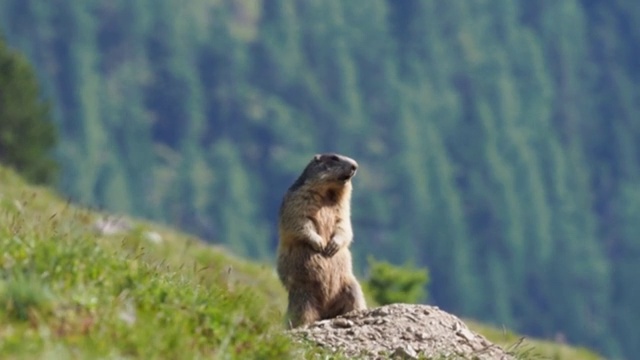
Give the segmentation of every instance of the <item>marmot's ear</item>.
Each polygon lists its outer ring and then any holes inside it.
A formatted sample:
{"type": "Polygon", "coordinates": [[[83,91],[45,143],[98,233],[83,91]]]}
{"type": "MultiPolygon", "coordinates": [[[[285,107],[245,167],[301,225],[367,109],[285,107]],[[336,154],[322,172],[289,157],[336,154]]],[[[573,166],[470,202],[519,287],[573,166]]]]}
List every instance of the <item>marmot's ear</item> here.
{"type": "Polygon", "coordinates": [[[320,161],[322,154],[317,154],[315,155],[314,156],[314,161],[320,161]]]}

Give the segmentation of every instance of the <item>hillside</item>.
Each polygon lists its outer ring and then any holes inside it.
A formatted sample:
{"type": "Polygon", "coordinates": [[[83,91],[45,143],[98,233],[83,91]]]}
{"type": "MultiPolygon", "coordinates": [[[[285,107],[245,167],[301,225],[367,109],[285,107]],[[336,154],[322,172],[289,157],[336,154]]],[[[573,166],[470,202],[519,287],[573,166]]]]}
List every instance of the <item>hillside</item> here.
{"type": "MultiPolygon", "coordinates": [[[[4,359],[47,358],[205,358],[297,358],[301,351],[309,356],[326,351],[292,344],[282,331],[282,310],[285,306],[285,295],[269,264],[252,263],[235,257],[221,249],[155,224],[136,221],[127,232],[102,236],[95,229],[96,220],[104,219],[104,214],[82,209],[61,199],[50,190],[26,185],[11,171],[0,167],[0,248],[4,249],[0,262],[0,357],[4,359]]],[[[530,346],[535,353],[560,359],[598,359],[584,350],[533,341],[519,344],[517,335],[474,325],[491,339],[527,358],[531,358],[526,349],[530,346]]]]}
{"type": "Polygon", "coordinates": [[[94,228],[94,222],[102,215],[81,209],[63,201],[47,189],[26,186],[10,171],[0,168],[0,247],[4,250],[0,262],[0,358],[40,358],[43,354],[57,358],[114,358],[129,357],[145,359],[158,358],[278,358],[287,355],[291,346],[279,330],[283,295],[269,267],[239,260],[199,241],[150,224],[137,223],[130,233],[99,237],[94,228]]]}

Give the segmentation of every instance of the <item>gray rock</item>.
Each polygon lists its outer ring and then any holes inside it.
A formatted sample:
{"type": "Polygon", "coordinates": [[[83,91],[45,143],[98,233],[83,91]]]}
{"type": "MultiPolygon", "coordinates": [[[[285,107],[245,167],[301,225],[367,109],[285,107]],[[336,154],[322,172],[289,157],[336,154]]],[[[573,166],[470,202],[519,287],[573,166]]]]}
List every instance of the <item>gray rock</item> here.
{"type": "Polygon", "coordinates": [[[394,359],[418,359],[418,355],[416,351],[409,345],[410,346],[398,346],[392,354],[391,357],[394,359]]]}
{"type": "Polygon", "coordinates": [[[338,351],[347,356],[368,359],[375,359],[391,357],[399,359],[436,358],[444,356],[455,356],[455,358],[484,360],[495,359],[506,360],[514,358],[498,346],[472,331],[458,318],[435,307],[424,305],[393,304],[377,308],[354,312],[332,319],[327,320],[289,331],[294,338],[301,340],[306,339],[332,351],[338,351]]]}
{"type": "Polygon", "coordinates": [[[345,328],[349,328],[353,326],[355,324],[351,321],[343,318],[337,318],[333,321],[333,325],[334,327],[345,328]]]}
{"type": "Polygon", "coordinates": [[[120,234],[129,232],[133,228],[132,223],[128,220],[121,217],[109,216],[97,219],[94,223],[94,228],[100,235],[105,236],[120,234]]]}

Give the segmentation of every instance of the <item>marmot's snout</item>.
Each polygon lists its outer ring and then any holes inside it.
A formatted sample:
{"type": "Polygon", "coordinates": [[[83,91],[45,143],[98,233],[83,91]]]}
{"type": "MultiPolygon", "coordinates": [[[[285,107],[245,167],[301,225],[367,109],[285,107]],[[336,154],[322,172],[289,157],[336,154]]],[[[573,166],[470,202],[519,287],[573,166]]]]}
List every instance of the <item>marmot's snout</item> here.
{"type": "Polygon", "coordinates": [[[358,163],[354,160],[346,156],[333,153],[326,154],[319,154],[315,155],[314,160],[315,163],[320,163],[328,173],[331,173],[330,177],[335,180],[344,182],[350,180],[356,174],[358,167],[358,163]]]}
{"type": "Polygon", "coordinates": [[[349,179],[355,176],[358,167],[356,163],[352,164],[351,163],[350,169],[350,173],[349,171],[348,177],[349,179]]]}
{"type": "Polygon", "coordinates": [[[356,174],[358,167],[358,165],[356,161],[352,159],[348,159],[347,173],[345,175],[341,180],[345,181],[351,179],[356,174]]]}

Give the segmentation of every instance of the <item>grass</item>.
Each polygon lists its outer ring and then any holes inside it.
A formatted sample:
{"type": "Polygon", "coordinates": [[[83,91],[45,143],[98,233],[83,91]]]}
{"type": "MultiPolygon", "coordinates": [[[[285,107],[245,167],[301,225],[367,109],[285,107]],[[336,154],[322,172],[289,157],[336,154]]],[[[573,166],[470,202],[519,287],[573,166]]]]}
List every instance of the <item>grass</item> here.
{"type": "Polygon", "coordinates": [[[465,319],[465,323],[474,331],[481,334],[495,344],[499,345],[510,353],[516,356],[517,359],[532,359],[567,360],[599,360],[603,358],[597,354],[585,348],[571,346],[555,342],[537,339],[530,339],[505,329],[500,329],[473,321],[465,319]]]}
{"type": "MultiPolygon", "coordinates": [[[[222,359],[339,358],[319,348],[292,344],[282,331],[286,296],[275,275],[271,264],[254,263],[234,257],[221,248],[205,244],[197,239],[154,224],[139,221],[127,234],[101,236],[93,228],[93,223],[103,215],[71,205],[46,188],[28,186],[11,171],[0,167],[0,319],[0,359],[7,359],[222,359]]],[[[531,342],[536,351],[551,359],[598,359],[584,350],[543,342],[531,342]]],[[[472,324],[472,328],[506,347],[518,342],[519,336],[478,324],[472,324]]]]}
{"type": "Polygon", "coordinates": [[[290,343],[280,330],[284,295],[269,266],[247,263],[194,239],[142,223],[128,234],[105,237],[99,236],[91,226],[100,215],[68,205],[46,189],[25,186],[11,171],[0,169],[0,246],[3,250],[0,260],[0,358],[186,358],[287,358],[293,350],[290,343]],[[155,243],[148,240],[148,230],[161,234],[162,243],[155,243]]]}

